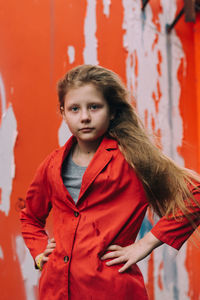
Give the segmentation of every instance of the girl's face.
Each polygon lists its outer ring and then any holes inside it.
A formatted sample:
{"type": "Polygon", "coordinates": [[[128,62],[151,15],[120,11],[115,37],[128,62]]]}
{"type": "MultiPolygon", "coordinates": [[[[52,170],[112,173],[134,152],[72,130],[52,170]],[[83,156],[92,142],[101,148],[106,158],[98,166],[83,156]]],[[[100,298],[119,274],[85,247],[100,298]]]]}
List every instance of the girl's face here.
{"type": "Polygon", "coordinates": [[[72,133],[77,139],[77,141],[87,144],[93,142],[98,142],[103,135],[107,132],[110,122],[112,118],[110,114],[110,110],[108,104],[100,92],[96,89],[94,85],[90,84],[86,84],[86,85],[76,88],[69,90],[65,97],[64,106],[63,117],[72,133]]]}

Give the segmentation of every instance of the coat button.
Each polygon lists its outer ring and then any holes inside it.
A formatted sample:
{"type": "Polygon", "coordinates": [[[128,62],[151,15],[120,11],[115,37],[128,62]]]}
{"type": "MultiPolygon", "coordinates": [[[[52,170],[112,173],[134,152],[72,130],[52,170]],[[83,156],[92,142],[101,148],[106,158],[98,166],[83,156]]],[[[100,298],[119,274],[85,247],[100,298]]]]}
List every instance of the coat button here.
{"type": "Polygon", "coordinates": [[[69,256],[65,256],[64,258],[64,262],[67,263],[69,260],[69,256]]]}
{"type": "Polygon", "coordinates": [[[74,212],[74,216],[77,217],[79,216],[79,212],[75,211],[74,212]]]}

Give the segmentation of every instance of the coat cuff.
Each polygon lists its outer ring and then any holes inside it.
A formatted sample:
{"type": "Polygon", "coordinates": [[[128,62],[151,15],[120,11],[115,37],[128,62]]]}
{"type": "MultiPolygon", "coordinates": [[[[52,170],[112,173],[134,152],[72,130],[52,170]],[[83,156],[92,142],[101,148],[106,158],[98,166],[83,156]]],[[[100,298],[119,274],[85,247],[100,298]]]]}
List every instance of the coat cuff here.
{"type": "MultiPolygon", "coordinates": [[[[171,246],[177,250],[179,250],[184,243],[190,236],[194,231],[195,229],[191,224],[189,220],[185,217],[184,217],[177,219],[171,218],[169,219],[165,217],[162,217],[151,230],[151,233],[157,238],[164,243],[169,244],[167,245],[171,246]]],[[[193,220],[196,226],[198,226],[200,222],[200,221],[197,217],[197,219],[193,218],[193,220]]]]}

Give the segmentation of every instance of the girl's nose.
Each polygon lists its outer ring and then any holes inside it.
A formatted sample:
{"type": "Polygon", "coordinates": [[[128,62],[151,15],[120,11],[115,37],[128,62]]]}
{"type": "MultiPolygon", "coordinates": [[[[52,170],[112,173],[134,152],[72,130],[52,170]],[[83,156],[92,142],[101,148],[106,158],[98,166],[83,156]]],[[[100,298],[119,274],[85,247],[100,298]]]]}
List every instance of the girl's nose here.
{"type": "Polygon", "coordinates": [[[89,111],[87,109],[83,109],[81,112],[81,122],[88,122],[92,119],[91,118],[89,111]]]}

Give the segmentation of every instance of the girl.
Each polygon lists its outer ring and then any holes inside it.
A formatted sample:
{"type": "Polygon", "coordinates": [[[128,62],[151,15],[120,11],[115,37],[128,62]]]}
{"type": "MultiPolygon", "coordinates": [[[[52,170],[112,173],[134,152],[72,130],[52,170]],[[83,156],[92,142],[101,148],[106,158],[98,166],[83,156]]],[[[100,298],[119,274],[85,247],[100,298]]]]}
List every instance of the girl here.
{"type": "Polygon", "coordinates": [[[26,201],[26,208],[21,212],[22,232],[26,244],[35,260],[36,266],[42,271],[39,290],[41,300],[90,300],[134,300],[143,300],[148,299],[141,273],[136,263],[151,253],[153,249],[165,243],[177,249],[186,241],[193,231],[195,226],[200,225],[199,178],[185,169],[179,167],[159,150],[152,142],[146,133],[132,106],[128,102],[127,91],[117,75],[111,71],[99,66],[83,65],[75,68],[68,72],[58,84],[58,94],[61,113],[71,132],[72,136],[63,147],[51,153],[40,166],[28,191],[26,201]],[[140,240],[135,242],[139,230],[149,204],[161,218],[149,233],[140,240]],[[52,207],[53,215],[54,237],[48,244],[48,236],[44,229],[46,219],[52,207]]]}

